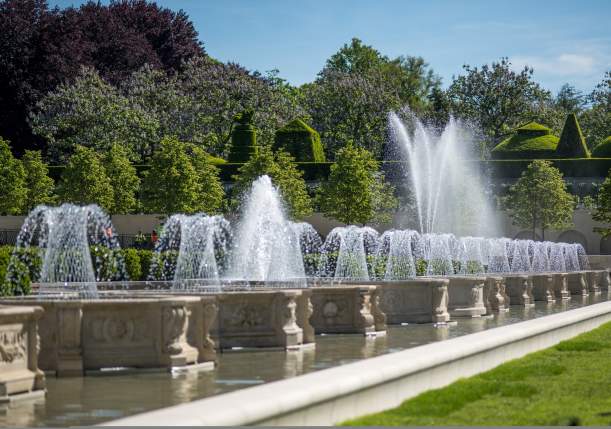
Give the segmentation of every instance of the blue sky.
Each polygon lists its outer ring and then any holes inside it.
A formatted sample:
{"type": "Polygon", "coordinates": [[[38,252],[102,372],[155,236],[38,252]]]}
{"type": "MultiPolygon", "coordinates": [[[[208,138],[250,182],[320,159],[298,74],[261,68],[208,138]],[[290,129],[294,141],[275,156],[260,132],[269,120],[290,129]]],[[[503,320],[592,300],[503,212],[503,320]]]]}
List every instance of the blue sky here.
{"type": "MultiPolygon", "coordinates": [[[[480,65],[508,56],[516,68],[527,64],[535,68],[535,79],[545,87],[555,92],[566,81],[587,93],[602,79],[605,70],[611,70],[611,0],[493,0],[376,0],[157,0],[158,4],[174,9],[183,9],[191,17],[208,53],[221,60],[237,62],[248,68],[263,71],[278,68],[281,76],[296,85],[314,80],[327,58],[353,37],[358,37],[387,56],[410,55],[422,56],[443,79],[444,86],[448,85],[453,75],[460,74],[462,64],[480,65]]],[[[84,3],[77,0],[49,0],[50,4],[62,7],[84,3]]]]}

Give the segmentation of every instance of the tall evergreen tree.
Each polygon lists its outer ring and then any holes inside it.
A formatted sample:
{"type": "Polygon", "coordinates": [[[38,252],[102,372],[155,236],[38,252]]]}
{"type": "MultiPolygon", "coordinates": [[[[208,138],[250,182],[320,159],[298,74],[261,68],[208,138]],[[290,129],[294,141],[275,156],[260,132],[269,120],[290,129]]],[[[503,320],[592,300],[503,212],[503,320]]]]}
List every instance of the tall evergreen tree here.
{"type": "Polygon", "coordinates": [[[512,186],[505,201],[505,205],[515,225],[525,228],[532,228],[533,240],[536,236],[536,228],[541,229],[541,238],[544,239],[546,229],[560,229],[572,225],[572,217],[575,205],[575,199],[567,190],[562,174],[557,168],[553,167],[550,161],[540,160],[534,160],[522,174],[518,181],[512,186]]]}
{"type": "Polygon", "coordinates": [[[114,193],[111,182],[99,157],[94,150],[78,145],[77,145],[74,153],[69,159],[61,178],[58,190],[59,197],[61,202],[68,202],[76,204],[96,204],[108,211],[112,210],[114,202],[114,193]]]}
{"type": "Polygon", "coordinates": [[[26,150],[22,160],[25,171],[27,194],[24,210],[28,212],[38,205],[43,204],[53,204],[57,198],[53,194],[55,186],[53,179],[48,174],[48,166],[42,159],[41,151],[32,151],[26,150]]]}

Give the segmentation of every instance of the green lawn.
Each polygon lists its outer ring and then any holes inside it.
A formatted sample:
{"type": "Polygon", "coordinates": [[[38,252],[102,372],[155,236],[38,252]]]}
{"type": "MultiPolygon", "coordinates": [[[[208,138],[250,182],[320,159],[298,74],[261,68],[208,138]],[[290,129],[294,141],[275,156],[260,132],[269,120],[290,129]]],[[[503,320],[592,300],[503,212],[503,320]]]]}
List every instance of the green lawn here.
{"type": "Polygon", "coordinates": [[[597,329],[561,343],[556,346],[501,365],[494,369],[470,378],[460,380],[444,388],[429,391],[406,401],[397,408],[346,422],[345,425],[374,426],[415,425],[487,425],[500,426],[525,425],[611,425],[611,322],[597,329]]]}

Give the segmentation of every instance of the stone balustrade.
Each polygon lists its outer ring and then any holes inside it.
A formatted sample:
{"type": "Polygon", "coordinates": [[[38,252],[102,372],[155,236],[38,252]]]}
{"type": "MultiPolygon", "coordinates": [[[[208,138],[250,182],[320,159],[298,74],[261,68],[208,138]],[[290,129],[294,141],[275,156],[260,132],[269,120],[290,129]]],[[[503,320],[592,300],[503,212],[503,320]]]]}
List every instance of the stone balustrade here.
{"type": "Polygon", "coordinates": [[[535,301],[541,301],[551,303],[555,302],[556,298],[554,291],[554,284],[553,277],[551,273],[539,273],[530,275],[532,282],[533,286],[532,290],[532,294],[535,301]]]}
{"type": "Polygon", "coordinates": [[[560,300],[571,300],[571,295],[568,286],[568,273],[552,273],[553,283],[553,289],[555,297],[560,300]]]}
{"type": "Polygon", "coordinates": [[[502,276],[487,276],[484,285],[484,302],[487,314],[491,314],[495,312],[504,312],[509,310],[510,300],[506,292],[505,278],[502,276]]]}
{"type": "Polygon", "coordinates": [[[567,276],[568,286],[571,295],[589,296],[589,290],[587,280],[587,273],[584,271],[576,271],[574,272],[569,272],[567,276]]]}

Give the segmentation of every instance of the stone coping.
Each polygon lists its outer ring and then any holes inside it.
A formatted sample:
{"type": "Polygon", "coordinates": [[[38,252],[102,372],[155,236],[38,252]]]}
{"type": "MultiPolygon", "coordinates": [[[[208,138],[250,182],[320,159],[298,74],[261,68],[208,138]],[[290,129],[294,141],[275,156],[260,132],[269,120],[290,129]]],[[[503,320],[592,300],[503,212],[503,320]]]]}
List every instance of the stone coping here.
{"type": "Polygon", "coordinates": [[[426,390],[444,386],[460,378],[483,372],[504,362],[550,346],[591,329],[611,319],[611,301],[492,329],[340,366],[292,378],[116,420],[105,423],[104,426],[200,425],[227,426],[264,424],[299,425],[327,425],[397,406],[404,400],[426,390]]]}

